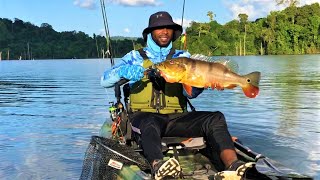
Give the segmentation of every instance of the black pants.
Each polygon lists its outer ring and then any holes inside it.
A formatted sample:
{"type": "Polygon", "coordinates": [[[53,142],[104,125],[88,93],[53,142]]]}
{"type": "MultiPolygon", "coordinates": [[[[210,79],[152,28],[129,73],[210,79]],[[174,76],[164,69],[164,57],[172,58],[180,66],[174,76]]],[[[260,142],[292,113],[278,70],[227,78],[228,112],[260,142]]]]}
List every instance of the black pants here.
{"type": "Polygon", "coordinates": [[[192,112],[169,114],[162,114],[143,112],[136,112],[130,115],[130,117],[135,135],[139,135],[141,139],[141,143],[144,154],[147,160],[151,163],[156,159],[162,159],[163,155],[161,149],[161,137],[204,137],[210,149],[214,149],[218,154],[225,149],[234,149],[234,145],[231,138],[230,134],[228,130],[224,115],[220,112],[216,112],[196,111],[197,112],[192,112]]]}

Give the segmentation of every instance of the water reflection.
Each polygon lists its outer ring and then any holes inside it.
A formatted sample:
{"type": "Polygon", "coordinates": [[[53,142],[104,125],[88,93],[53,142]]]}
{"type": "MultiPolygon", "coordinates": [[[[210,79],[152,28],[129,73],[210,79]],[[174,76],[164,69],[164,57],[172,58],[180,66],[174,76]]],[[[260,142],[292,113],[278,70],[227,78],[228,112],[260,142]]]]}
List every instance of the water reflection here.
{"type": "Polygon", "coordinates": [[[300,72],[299,68],[299,64],[295,60],[291,60],[287,61],[283,67],[282,65],[281,73],[277,74],[274,79],[274,83],[271,84],[277,85],[281,87],[282,91],[279,91],[279,96],[278,94],[280,106],[280,124],[278,128],[277,134],[281,136],[289,137],[294,136],[300,134],[295,128],[299,123],[299,112],[295,110],[299,107],[300,103],[298,97],[301,86],[298,78],[302,76],[302,72],[300,72]]]}
{"type": "Polygon", "coordinates": [[[286,146],[291,147],[303,153],[308,154],[308,158],[305,159],[301,158],[301,164],[295,162],[296,166],[300,166],[304,169],[311,168],[315,171],[319,171],[319,144],[315,145],[320,141],[319,131],[320,133],[319,124],[318,124],[320,117],[320,96],[319,92],[320,88],[320,74],[318,70],[319,66],[319,62],[315,61],[315,59],[311,60],[307,63],[304,59],[291,59],[291,56],[289,60],[281,60],[281,64],[269,77],[270,85],[272,89],[276,89],[275,98],[276,106],[279,110],[278,121],[279,124],[276,130],[274,139],[277,141],[279,146],[286,146]],[[310,132],[310,130],[317,131],[316,132],[310,132]],[[318,158],[316,162],[311,162],[318,158]]]}

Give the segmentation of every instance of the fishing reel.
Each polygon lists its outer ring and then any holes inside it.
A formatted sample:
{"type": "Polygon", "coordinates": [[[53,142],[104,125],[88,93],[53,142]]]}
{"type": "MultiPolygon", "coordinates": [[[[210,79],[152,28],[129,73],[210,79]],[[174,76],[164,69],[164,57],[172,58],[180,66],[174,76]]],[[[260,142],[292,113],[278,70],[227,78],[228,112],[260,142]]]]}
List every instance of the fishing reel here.
{"type": "Polygon", "coordinates": [[[125,79],[121,79],[119,82],[115,83],[114,89],[115,93],[115,96],[117,100],[115,104],[115,102],[109,102],[110,105],[109,110],[110,116],[112,121],[116,121],[121,113],[125,110],[124,107],[124,106],[121,102],[121,93],[120,86],[128,82],[129,81],[125,79]]]}
{"type": "Polygon", "coordinates": [[[121,112],[123,112],[124,108],[123,104],[120,102],[115,103],[113,102],[109,102],[110,106],[109,107],[109,111],[111,120],[113,121],[117,120],[118,117],[121,112]]]}

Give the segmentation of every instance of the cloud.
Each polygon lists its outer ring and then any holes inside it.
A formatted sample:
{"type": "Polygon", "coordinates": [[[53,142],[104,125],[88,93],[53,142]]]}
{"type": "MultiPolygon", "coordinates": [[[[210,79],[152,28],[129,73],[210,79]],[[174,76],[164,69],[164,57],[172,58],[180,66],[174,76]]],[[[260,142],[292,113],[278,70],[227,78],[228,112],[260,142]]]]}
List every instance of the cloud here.
{"type": "Polygon", "coordinates": [[[163,4],[157,0],[107,0],[108,2],[121,5],[126,6],[159,6],[163,4]]]}
{"type": "Polygon", "coordinates": [[[89,9],[95,9],[96,6],[95,1],[96,0],[74,0],[73,4],[76,6],[78,6],[82,8],[89,9]]]}
{"type": "MultiPolygon", "coordinates": [[[[196,20],[183,19],[183,25],[182,25],[184,29],[188,27],[190,27],[190,23],[193,21],[194,21],[196,20]]],[[[173,21],[178,24],[181,25],[182,19],[180,18],[173,18],[173,21]]]]}
{"type": "Polygon", "coordinates": [[[124,31],[126,33],[130,33],[130,29],[129,28],[125,28],[124,31]]]}
{"type": "Polygon", "coordinates": [[[101,28],[98,33],[100,36],[104,36],[104,38],[106,34],[105,33],[105,29],[103,28],[101,28]]]}
{"type": "Polygon", "coordinates": [[[271,11],[273,11],[279,9],[279,7],[277,7],[275,0],[244,0],[240,1],[230,0],[229,1],[225,1],[225,3],[227,7],[230,11],[231,13],[232,19],[238,19],[238,15],[242,13],[245,14],[247,14],[249,18],[249,20],[254,20],[260,17],[265,17],[271,11]]]}
{"type": "Polygon", "coordinates": [[[301,0],[301,3],[298,5],[304,4],[302,5],[307,4],[320,3],[320,0],[301,0]]]}
{"type": "MultiPolygon", "coordinates": [[[[238,19],[238,15],[241,13],[247,14],[249,16],[249,20],[254,20],[261,17],[265,17],[272,11],[277,11],[282,10],[287,7],[285,6],[287,5],[277,5],[276,1],[274,0],[226,0],[228,1],[224,1],[225,5],[229,9],[233,19],[238,19]]],[[[300,0],[300,2],[297,6],[302,6],[306,4],[311,4],[316,2],[320,3],[320,0],[300,0]]]]}

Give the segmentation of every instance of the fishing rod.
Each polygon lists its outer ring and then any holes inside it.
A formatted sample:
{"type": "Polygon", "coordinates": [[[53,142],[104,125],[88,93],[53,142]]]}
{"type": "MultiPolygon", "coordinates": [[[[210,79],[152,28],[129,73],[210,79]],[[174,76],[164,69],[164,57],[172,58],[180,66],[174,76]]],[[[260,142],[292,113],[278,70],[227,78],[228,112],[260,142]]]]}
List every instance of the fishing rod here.
{"type": "MultiPolygon", "coordinates": [[[[183,29],[184,14],[185,6],[185,0],[183,2],[182,16],[182,20],[181,25],[183,29]]],[[[182,36],[180,39],[180,49],[182,49],[182,41],[181,40],[182,36]]],[[[184,41],[186,40],[186,37],[183,38],[185,38],[184,41]]]]}
{"type": "Polygon", "coordinates": [[[184,0],[183,5],[182,15],[182,19],[181,26],[183,27],[184,14],[185,6],[185,0],[184,0]]]}
{"type": "MultiPolygon", "coordinates": [[[[106,50],[107,55],[109,55],[111,63],[111,67],[112,66],[114,65],[114,61],[112,53],[111,39],[109,29],[107,18],[105,7],[105,5],[104,0],[100,0],[100,2],[102,13],[104,24],[105,33],[106,37],[106,42],[107,52],[106,50]]],[[[103,53],[105,53],[104,51],[103,53]]]]}

